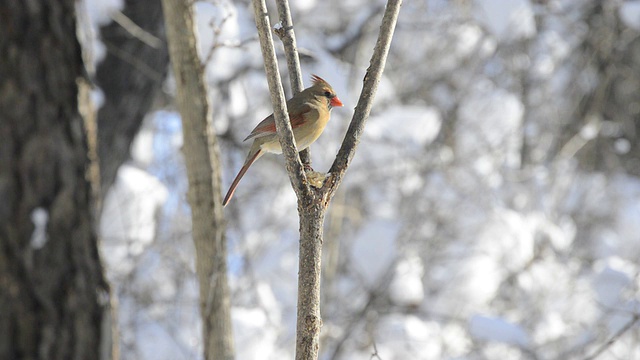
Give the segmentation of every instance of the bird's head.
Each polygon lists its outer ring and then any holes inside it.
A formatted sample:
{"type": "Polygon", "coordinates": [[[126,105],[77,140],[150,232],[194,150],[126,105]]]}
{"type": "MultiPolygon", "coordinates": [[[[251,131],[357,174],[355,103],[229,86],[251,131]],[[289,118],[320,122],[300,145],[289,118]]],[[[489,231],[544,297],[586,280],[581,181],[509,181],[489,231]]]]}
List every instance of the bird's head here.
{"type": "Polygon", "coordinates": [[[344,105],[337,96],[331,85],[326,82],[325,80],[314,74],[311,78],[313,83],[312,89],[315,96],[318,97],[326,97],[328,105],[330,110],[333,107],[340,107],[344,105]]]}

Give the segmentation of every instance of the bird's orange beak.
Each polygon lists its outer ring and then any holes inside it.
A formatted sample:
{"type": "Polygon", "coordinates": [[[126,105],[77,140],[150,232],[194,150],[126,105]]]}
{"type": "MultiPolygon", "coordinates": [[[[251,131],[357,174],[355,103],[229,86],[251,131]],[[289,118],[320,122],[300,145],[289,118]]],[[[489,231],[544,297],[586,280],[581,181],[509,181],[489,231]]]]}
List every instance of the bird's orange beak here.
{"type": "Polygon", "coordinates": [[[343,104],[336,95],[334,97],[330,99],[330,103],[332,107],[342,107],[343,105],[343,104]]]}

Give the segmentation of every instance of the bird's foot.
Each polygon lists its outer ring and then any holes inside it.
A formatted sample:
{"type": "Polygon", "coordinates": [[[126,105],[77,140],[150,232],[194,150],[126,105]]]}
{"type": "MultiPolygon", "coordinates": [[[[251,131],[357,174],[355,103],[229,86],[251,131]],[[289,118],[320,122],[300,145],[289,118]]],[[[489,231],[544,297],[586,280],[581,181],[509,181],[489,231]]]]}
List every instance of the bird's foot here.
{"type": "Polygon", "coordinates": [[[311,170],[312,171],[306,171],[306,174],[308,182],[311,186],[313,186],[317,188],[321,188],[327,176],[327,174],[325,174],[311,170]]]}
{"type": "Polygon", "coordinates": [[[314,172],[314,171],[310,164],[308,163],[303,163],[303,167],[305,172],[314,172]]]}

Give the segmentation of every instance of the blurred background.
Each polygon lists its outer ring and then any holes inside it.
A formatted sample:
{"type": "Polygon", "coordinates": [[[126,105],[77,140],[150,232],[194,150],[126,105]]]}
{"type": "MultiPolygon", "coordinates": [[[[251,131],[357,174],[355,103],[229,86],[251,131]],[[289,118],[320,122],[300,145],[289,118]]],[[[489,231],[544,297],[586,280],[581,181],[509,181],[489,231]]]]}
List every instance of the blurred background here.
{"type": "MultiPolygon", "coordinates": [[[[353,163],[327,214],[323,258],[321,359],[640,359],[640,96],[640,1],[520,0],[413,0],[404,2],[376,101],[353,163]]],[[[149,63],[162,57],[141,57],[131,81],[115,92],[120,102],[146,101],[149,110],[131,148],[118,155],[129,159],[116,171],[104,199],[100,224],[101,252],[117,306],[121,359],[200,359],[202,352],[186,175],[181,150],[181,120],[173,103],[174,83],[166,65],[155,71],[149,63]],[[137,76],[156,78],[155,96],[135,101],[137,76]]],[[[238,359],[289,359],[294,357],[298,235],[297,204],[280,156],[267,155],[250,169],[226,210],[233,330],[238,359]]],[[[243,163],[250,144],[241,142],[253,127],[272,111],[250,1],[196,1],[197,31],[223,163],[224,191],[243,163]]],[[[354,109],[377,35],[385,2],[380,0],[290,1],[306,87],[312,73],[330,82],[346,106],[334,109],[329,127],[310,151],[316,171],[327,171],[338,150],[354,109]]],[[[118,51],[109,45],[107,31],[137,14],[151,20],[151,1],[85,0],[80,6],[87,37],[84,42],[97,65],[118,51]]],[[[276,42],[287,97],[291,95],[281,43],[276,42]]],[[[107,90],[95,92],[96,102],[109,105],[107,90]]],[[[274,3],[269,2],[272,26],[278,22],[274,3]]],[[[153,43],[159,38],[142,32],[153,43]]]]}

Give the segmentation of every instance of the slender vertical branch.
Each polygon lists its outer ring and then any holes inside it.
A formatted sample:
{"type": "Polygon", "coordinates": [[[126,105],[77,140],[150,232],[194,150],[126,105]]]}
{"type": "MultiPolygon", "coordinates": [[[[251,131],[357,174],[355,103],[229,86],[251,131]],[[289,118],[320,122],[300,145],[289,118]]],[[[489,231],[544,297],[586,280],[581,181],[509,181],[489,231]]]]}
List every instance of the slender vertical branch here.
{"type": "Polygon", "coordinates": [[[188,198],[191,207],[193,236],[196,252],[196,269],[199,285],[199,295],[204,347],[204,359],[232,360],[234,356],[230,311],[230,297],[227,279],[226,246],[222,208],[219,152],[211,123],[211,114],[202,67],[198,56],[194,31],[194,14],[190,3],[182,0],[162,0],[165,17],[170,57],[176,82],[176,100],[182,119],[184,144],[183,149],[189,183],[188,198]]]}
{"type": "MultiPolygon", "coordinates": [[[[282,27],[276,30],[275,32],[283,43],[292,92],[294,95],[302,91],[304,87],[303,85],[301,68],[298,54],[295,34],[288,0],[278,0],[276,1],[280,22],[282,27]]],[[[311,162],[309,148],[300,151],[300,157],[303,164],[310,166],[311,162]]]]}
{"type": "Polygon", "coordinates": [[[274,113],[273,111],[277,132],[286,162],[287,173],[289,174],[290,180],[298,199],[305,199],[310,193],[306,180],[306,176],[303,170],[303,166],[298,153],[286,106],[285,98],[280,77],[271,30],[270,22],[268,16],[265,0],[253,0],[254,15],[258,31],[261,48],[265,64],[265,70],[267,77],[274,113]]]}
{"type": "Polygon", "coordinates": [[[303,84],[295,34],[293,29],[293,25],[289,5],[287,0],[278,0],[276,1],[280,22],[282,26],[276,33],[282,42],[283,42],[292,91],[294,95],[303,90],[303,84]]]}
{"type": "Polygon", "coordinates": [[[363,81],[363,88],[356,107],[352,120],[336,158],[329,171],[331,175],[327,180],[323,188],[325,190],[324,197],[325,204],[328,204],[331,198],[340,184],[349,164],[352,160],[357,146],[370,112],[372,105],[385,65],[391,42],[393,36],[402,2],[402,0],[389,0],[384,13],[379,34],[370,63],[363,81]]]}

